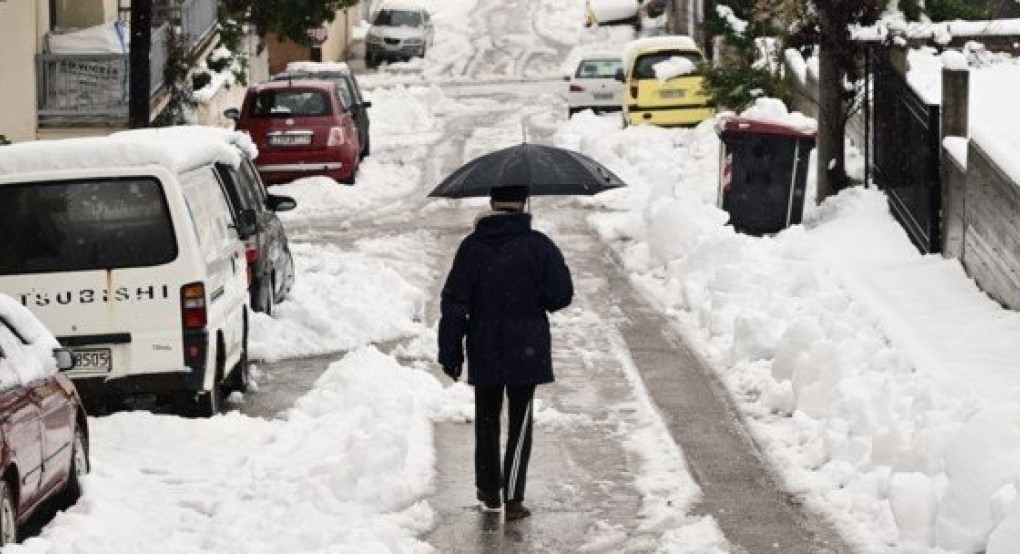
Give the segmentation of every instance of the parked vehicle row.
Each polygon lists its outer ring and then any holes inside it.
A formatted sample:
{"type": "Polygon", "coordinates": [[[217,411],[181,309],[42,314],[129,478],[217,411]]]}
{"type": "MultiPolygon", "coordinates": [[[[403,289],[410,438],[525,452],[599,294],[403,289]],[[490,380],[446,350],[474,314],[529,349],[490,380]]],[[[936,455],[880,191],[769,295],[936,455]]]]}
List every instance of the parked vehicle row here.
{"type": "Polygon", "coordinates": [[[74,367],[71,352],[60,349],[57,340],[27,309],[8,296],[0,294],[0,472],[0,547],[17,542],[21,525],[48,502],[73,503],[80,494],[82,476],[89,472],[89,434],[87,418],[74,385],[62,372],[74,367]]]}
{"type": "Polygon", "coordinates": [[[710,97],[704,90],[704,55],[691,38],[684,36],[660,36],[640,39],[628,43],[622,55],[616,57],[604,54],[593,54],[581,58],[573,75],[566,77],[568,84],[568,117],[579,111],[590,109],[597,112],[622,110],[624,125],[652,124],[662,126],[695,125],[714,116],[716,111],[710,97]]]}
{"type": "Polygon", "coordinates": [[[217,414],[224,393],[248,387],[247,340],[250,308],[272,309],[270,303],[282,300],[294,280],[293,265],[282,228],[272,212],[294,208],[293,199],[267,194],[250,160],[255,151],[246,135],[213,128],[181,127],[168,129],[128,131],[108,137],[22,143],[0,150],[0,205],[12,207],[9,217],[0,220],[0,291],[32,311],[72,353],[76,366],[67,373],[86,401],[97,405],[171,401],[177,411],[202,416],[217,414]]]}
{"type": "Polygon", "coordinates": [[[346,184],[354,184],[361,160],[370,153],[369,131],[370,127],[368,108],[372,105],[364,98],[355,76],[345,63],[331,63],[299,62],[290,64],[285,72],[275,75],[270,82],[254,85],[248,88],[242,107],[227,109],[224,114],[235,121],[237,130],[247,133],[258,147],[260,155],[256,164],[264,182],[274,184],[314,175],[324,175],[346,184]]]}

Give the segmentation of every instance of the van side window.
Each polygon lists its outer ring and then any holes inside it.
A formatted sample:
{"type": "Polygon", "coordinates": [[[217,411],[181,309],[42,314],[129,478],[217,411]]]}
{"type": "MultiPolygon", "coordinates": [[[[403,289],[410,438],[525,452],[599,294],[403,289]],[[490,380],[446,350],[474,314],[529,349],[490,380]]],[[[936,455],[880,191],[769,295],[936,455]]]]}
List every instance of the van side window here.
{"type": "Polygon", "coordinates": [[[216,173],[220,180],[225,194],[229,197],[233,215],[236,221],[239,210],[246,209],[259,210],[261,202],[247,177],[233,167],[227,164],[216,163],[216,173]]]}
{"type": "Polygon", "coordinates": [[[244,158],[241,163],[240,170],[242,174],[248,181],[252,185],[252,189],[258,200],[258,205],[260,210],[267,210],[267,198],[268,194],[264,184],[255,167],[250,159],[244,158]]]}
{"type": "Polygon", "coordinates": [[[207,262],[216,259],[217,253],[224,243],[237,240],[236,231],[231,230],[233,223],[230,210],[214,171],[208,166],[183,174],[180,178],[183,192],[192,214],[196,232],[203,255],[207,262]]]}
{"type": "Polygon", "coordinates": [[[0,275],[98,270],[156,266],[171,262],[177,257],[178,249],[166,199],[160,181],[150,177],[131,177],[127,178],[104,178],[38,182],[0,186],[0,204],[5,212],[0,219],[0,275]]]}

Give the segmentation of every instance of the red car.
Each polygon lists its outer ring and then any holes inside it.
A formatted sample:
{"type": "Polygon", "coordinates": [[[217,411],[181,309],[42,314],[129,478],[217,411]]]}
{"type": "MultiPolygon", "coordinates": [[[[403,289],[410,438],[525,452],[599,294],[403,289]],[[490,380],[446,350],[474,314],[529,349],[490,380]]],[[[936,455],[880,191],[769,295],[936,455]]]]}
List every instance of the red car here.
{"type": "Polygon", "coordinates": [[[69,351],[61,349],[52,334],[26,309],[7,296],[0,294],[0,460],[4,476],[0,483],[0,546],[17,542],[19,526],[49,500],[60,500],[70,505],[80,493],[80,478],[89,471],[87,418],[75,388],[70,380],[57,371],[74,368],[74,361],[69,351]]]}
{"type": "Polygon", "coordinates": [[[237,129],[248,132],[259,149],[259,155],[256,161],[259,172],[267,183],[287,182],[303,176],[326,175],[340,182],[352,184],[358,167],[360,147],[357,128],[352,115],[343,107],[336,82],[305,80],[289,80],[272,82],[249,87],[240,113],[235,109],[225,110],[225,115],[237,120],[237,129]]]}

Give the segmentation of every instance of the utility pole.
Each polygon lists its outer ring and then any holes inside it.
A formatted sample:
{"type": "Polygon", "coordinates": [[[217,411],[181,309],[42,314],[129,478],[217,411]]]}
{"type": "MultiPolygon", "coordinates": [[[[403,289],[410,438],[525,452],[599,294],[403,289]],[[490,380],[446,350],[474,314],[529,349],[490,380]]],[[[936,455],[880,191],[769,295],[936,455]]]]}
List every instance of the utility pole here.
{"type": "Polygon", "coordinates": [[[131,0],[130,21],[129,88],[129,127],[134,128],[148,127],[150,122],[151,75],[150,57],[152,32],[152,0],[131,0]]]}
{"type": "Polygon", "coordinates": [[[833,21],[835,9],[827,2],[819,2],[818,11],[820,31],[819,72],[819,85],[818,96],[819,110],[817,154],[817,189],[816,200],[820,203],[828,197],[838,192],[841,184],[838,180],[838,173],[843,170],[843,118],[842,77],[839,66],[837,50],[838,34],[846,31],[838,27],[841,22],[833,21]]]}

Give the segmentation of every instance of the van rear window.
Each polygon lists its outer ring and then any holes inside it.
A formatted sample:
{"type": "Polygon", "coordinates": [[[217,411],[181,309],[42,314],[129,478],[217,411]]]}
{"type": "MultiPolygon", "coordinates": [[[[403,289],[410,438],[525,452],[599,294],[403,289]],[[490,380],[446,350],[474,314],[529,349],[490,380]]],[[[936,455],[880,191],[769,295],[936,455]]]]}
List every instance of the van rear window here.
{"type": "Polygon", "coordinates": [[[332,114],[331,105],[328,95],[320,91],[294,90],[275,90],[258,93],[251,105],[250,115],[257,118],[268,117],[319,116],[332,114]]]}
{"type": "MultiPolygon", "coordinates": [[[[633,77],[637,79],[652,79],[656,78],[654,66],[659,63],[668,60],[673,57],[679,57],[686,58],[698,65],[704,61],[703,57],[697,52],[684,52],[677,50],[675,51],[661,51],[639,56],[634,64],[633,77]]],[[[693,74],[700,75],[700,72],[693,74]]]]}
{"type": "Polygon", "coordinates": [[[119,178],[111,179],[31,183],[0,186],[0,203],[3,213],[0,217],[0,275],[127,268],[161,265],[176,260],[178,249],[161,184],[153,178],[119,178]]]}

